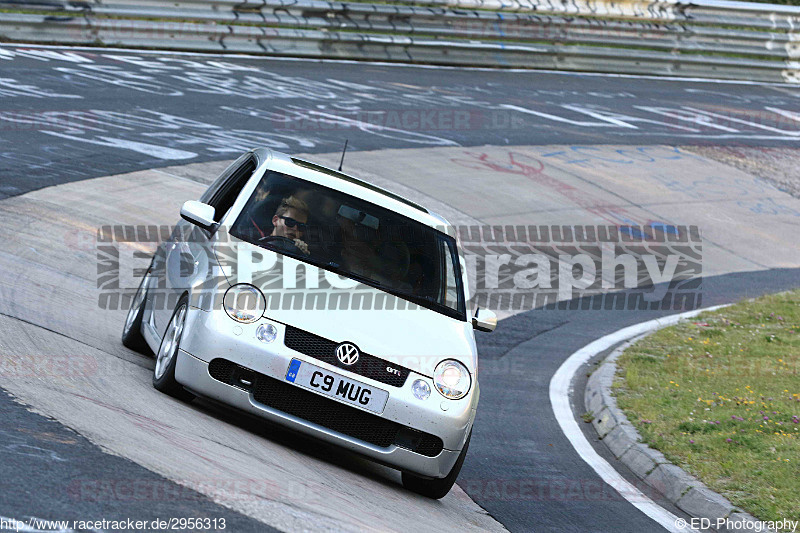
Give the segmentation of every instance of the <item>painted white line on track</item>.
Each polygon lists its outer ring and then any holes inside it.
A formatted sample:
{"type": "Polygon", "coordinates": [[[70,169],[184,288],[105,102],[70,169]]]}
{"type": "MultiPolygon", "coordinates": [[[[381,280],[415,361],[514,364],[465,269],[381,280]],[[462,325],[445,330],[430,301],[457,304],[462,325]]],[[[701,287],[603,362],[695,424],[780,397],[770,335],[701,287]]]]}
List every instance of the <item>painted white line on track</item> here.
{"type": "Polygon", "coordinates": [[[114,148],[126,149],[152,157],[164,160],[183,160],[195,158],[198,154],[193,152],[140,142],[127,140],[125,139],[100,136],[96,139],[81,138],[61,132],[44,130],[40,130],[42,133],[70,140],[75,140],[105,147],[114,148]]]}
{"type": "Polygon", "coordinates": [[[726,306],[721,305],[682,313],[645,322],[624,328],[594,341],[570,355],[553,376],[550,382],[549,393],[552,408],[555,416],[562,430],[582,459],[609,485],[631,504],[672,533],[697,531],[692,529],[681,529],[676,526],[677,516],[657,504],[617,472],[610,463],[596,452],[578,425],[570,405],[571,385],[575,374],[583,365],[599,353],[622,341],[627,340],[642,334],[674,324],[683,319],[690,318],[704,312],[715,310],[726,306]]]}
{"type": "Polygon", "coordinates": [[[535,69],[476,67],[445,65],[431,65],[396,62],[318,58],[305,58],[229,53],[200,52],[127,48],[57,45],[48,45],[32,43],[0,43],[0,48],[23,48],[62,49],[88,51],[98,54],[109,52],[124,52],[140,54],[230,58],[255,59],[269,61],[281,61],[344,64],[363,64],[381,66],[443,70],[452,70],[521,73],[535,74],[540,73],[579,77],[600,77],[653,80],[663,82],[688,82],[773,87],[800,88],[796,83],[764,82],[741,80],[731,80],[695,77],[684,77],[593,72],[581,72],[544,69],[535,69]]]}

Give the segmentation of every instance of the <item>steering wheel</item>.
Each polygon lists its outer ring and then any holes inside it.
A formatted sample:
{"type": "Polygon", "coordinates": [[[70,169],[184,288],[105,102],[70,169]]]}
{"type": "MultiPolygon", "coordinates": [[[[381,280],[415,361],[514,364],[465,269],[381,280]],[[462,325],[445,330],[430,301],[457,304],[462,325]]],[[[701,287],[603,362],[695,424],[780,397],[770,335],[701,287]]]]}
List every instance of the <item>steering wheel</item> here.
{"type": "Polygon", "coordinates": [[[279,250],[304,255],[303,251],[295,244],[294,240],[284,236],[269,235],[259,239],[259,242],[269,243],[273,247],[279,250]]]}

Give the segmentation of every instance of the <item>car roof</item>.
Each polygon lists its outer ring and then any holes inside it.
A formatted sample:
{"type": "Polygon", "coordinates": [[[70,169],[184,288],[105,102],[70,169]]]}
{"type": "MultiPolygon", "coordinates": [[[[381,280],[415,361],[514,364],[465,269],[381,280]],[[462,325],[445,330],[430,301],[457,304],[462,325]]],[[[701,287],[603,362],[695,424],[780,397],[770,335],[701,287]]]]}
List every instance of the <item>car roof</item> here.
{"type": "Polygon", "coordinates": [[[295,158],[283,153],[265,149],[260,149],[255,151],[261,160],[266,164],[267,168],[306,180],[344,193],[383,207],[450,235],[454,237],[454,232],[448,221],[439,215],[414,202],[366,181],[303,159],[295,158]]]}

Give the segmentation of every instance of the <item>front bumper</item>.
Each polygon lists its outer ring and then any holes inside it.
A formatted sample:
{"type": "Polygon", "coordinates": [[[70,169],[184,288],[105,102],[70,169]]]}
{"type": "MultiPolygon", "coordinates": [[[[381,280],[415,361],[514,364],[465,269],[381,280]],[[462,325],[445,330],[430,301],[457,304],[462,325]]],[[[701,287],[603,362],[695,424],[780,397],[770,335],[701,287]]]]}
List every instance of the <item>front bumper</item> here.
{"type": "MultiPolygon", "coordinates": [[[[477,385],[465,398],[455,401],[443,399],[434,389],[427,400],[422,401],[413,396],[411,385],[417,379],[425,379],[433,389],[430,379],[412,372],[402,387],[394,387],[344,370],[287,348],[283,343],[284,326],[278,322],[263,320],[248,325],[235,323],[222,312],[206,312],[191,307],[188,315],[176,367],[176,380],[192,391],[293,429],[358,453],[383,464],[422,476],[439,478],[447,475],[455,463],[474,420],[477,397],[477,385]],[[217,358],[223,358],[260,374],[283,382],[291,359],[300,359],[389,392],[389,399],[380,417],[413,429],[440,437],[445,448],[437,455],[430,457],[393,444],[386,447],[381,447],[336,431],[258,402],[252,392],[214,379],[209,372],[209,362],[217,358]],[[278,327],[278,338],[268,345],[257,340],[255,334],[258,324],[269,322],[278,327]]],[[[323,396],[329,402],[337,401],[323,396]]]]}

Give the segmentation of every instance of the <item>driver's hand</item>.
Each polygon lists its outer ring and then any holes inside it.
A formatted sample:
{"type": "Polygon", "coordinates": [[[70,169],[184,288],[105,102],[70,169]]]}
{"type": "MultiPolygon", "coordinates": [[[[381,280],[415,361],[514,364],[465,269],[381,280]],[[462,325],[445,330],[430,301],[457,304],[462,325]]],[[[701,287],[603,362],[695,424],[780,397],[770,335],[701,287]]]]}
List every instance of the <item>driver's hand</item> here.
{"type": "Polygon", "coordinates": [[[293,242],[298,249],[306,255],[310,255],[310,252],[307,243],[306,243],[302,240],[298,238],[296,238],[293,242]]]}

